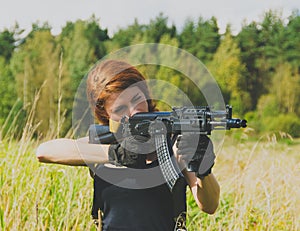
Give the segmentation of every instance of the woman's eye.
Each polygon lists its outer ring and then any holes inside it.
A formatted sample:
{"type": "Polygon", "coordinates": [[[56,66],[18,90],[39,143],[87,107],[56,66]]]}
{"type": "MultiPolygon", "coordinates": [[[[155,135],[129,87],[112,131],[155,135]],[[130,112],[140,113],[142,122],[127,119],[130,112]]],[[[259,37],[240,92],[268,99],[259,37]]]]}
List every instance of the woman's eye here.
{"type": "Polygon", "coordinates": [[[117,108],[113,110],[113,113],[118,114],[122,113],[125,109],[125,107],[123,106],[119,106],[121,107],[117,107],[117,108]]]}
{"type": "Polygon", "coordinates": [[[137,95],[133,97],[132,100],[133,104],[135,102],[141,101],[139,100],[143,97],[139,95],[137,95]]]}

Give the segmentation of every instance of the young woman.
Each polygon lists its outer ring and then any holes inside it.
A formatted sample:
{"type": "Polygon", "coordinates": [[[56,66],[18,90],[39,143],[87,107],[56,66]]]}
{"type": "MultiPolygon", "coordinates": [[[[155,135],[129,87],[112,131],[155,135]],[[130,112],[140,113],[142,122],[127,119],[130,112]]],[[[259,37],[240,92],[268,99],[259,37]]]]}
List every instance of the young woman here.
{"type": "MultiPolygon", "coordinates": [[[[196,151],[203,152],[203,161],[209,160],[206,171],[190,172],[183,169],[181,176],[171,192],[165,182],[142,188],[137,187],[138,181],[133,174],[126,174],[126,169],[135,169],[138,174],[145,170],[153,168],[158,165],[156,152],[152,152],[148,154],[138,155],[132,154],[131,147],[135,148],[138,143],[127,141],[127,146],[123,144],[117,145],[110,145],[90,144],[87,137],[76,140],[68,139],[56,139],[41,144],[37,150],[37,157],[40,162],[73,165],[82,165],[97,164],[98,168],[94,173],[94,202],[92,212],[94,220],[100,220],[103,230],[160,230],[164,231],[173,230],[184,230],[184,224],[179,221],[184,218],[186,208],[185,203],[185,186],[188,185],[199,208],[206,213],[213,214],[218,207],[220,188],[211,170],[214,159],[213,149],[211,143],[207,137],[204,152],[200,142],[196,151]],[[111,176],[116,176],[114,181],[107,180],[111,176]],[[122,182],[126,182],[126,187],[122,187],[122,182]],[[107,163],[119,163],[111,166],[107,163]]],[[[139,112],[151,112],[156,111],[155,105],[151,99],[145,79],[136,68],[122,61],[108,60],[99,63],[89,72],[87,80],[87,95],[92,111],[100,124],[107,125],[112,121],[118,121],[125,116],[130,117],[139,112]]],[[[184,155],[191,154],[189,148],[196,140],[189,136],[183,137],[178,144],[178,163],[181,167],[186,159],[184,155]]],[[[154,177],[160,177],[158,172],[154,177]]]]}

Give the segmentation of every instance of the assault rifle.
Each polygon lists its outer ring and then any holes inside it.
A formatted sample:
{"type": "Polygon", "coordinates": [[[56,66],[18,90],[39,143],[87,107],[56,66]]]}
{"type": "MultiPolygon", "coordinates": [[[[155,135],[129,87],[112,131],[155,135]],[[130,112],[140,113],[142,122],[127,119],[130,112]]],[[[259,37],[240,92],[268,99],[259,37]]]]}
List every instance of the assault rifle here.
{"type": "MultiPolygon", "coordinates": [[[[210,135],[213,130],[229,130],[233,128],[243,128],[247,126],[247,121],[242,119],[232,118],[232,106],[226,106],[226,110],[220,111],[213,111],[209,106],[202,106],[198,107],[175,107],[169,112],[156,112],[138,113],[130,117],[123,117],[117,127],[111,126],[117,122],[110,121],[110,126],[96,125],[94,124],[89,127],[89,142],[96,144],[114,144],[119,142],[126,137],[137,135],[153,138],[160,168],[163,175],[170,189],[172,189],[181,173],[175,161],[174,162],[172,147],[176,140],[178,135],[186,132],[201,135],[210,135]]],[[[202,159],[195,155],[188,165],[187,170],[193,172],[197,172],[202,159]]]]}
{"type": "Polygon", "coordinates": [[[247,121],[243,119],[232,118],[232,106],[227,105],[226,110],[214,111],[208,106],[192,107],[173,107],[171,112],[154,112],[138,113],[128,118],[124,117],[121,121],[117,129],[110,126],[92,124],[89,129],[89,142],[96,144],[112,144],[116,143],[126,136],[131,135],[154,136],[152,135],[164,133],[172,136],[174,141],[176,136],[185,132],[193,132],[197,134],[210,135],[213,130],[229,130],[233,128],[245,128],[247,125],[247,121]]]}

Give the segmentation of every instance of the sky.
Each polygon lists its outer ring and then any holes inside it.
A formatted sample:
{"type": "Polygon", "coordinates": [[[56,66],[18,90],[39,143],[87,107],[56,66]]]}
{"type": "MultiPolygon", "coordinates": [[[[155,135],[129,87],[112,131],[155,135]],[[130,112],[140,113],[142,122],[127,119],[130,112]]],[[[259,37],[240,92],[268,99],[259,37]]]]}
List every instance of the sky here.
{"type": "Polygon", "coordinates": [[[74,22],[79,19],[86,20],[90,18],[93,14],[100,20],[100,27],[108,30],[109,35],[112,35],[121,28],[125,28],[133,23],[136,18],[140,24],[147,24],[161,13],[168,18],[169,25],[174,24],[179,32],[186,20],[190,19],[196,22],[199,17],[206,19],[216,16],[221,34],[225,29],[227,24],[231,24],[232,32],[238,33],[243,22],[249,23],[253,21],[261,21],[265,12],[270,9],[275,10],[281,13],[284,19],[291,15],[291,12],[296,9],[300,10],[300,0],[200,0],[109,0],[105,1],[101,0],[11,0],[0,0],[0,31],[7,29],[11,29],[17,22],[21,28],[29,32],[31,28],[32,23],[41,22],[48,22],[52,28],[52,34],[58,34],[68,21],[74,22]]]}

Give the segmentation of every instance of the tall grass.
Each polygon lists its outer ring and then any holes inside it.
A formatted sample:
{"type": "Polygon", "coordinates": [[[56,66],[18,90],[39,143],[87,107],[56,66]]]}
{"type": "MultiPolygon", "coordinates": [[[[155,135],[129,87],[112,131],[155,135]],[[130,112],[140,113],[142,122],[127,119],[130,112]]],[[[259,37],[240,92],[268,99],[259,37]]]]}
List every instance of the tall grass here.
{"type": "Polygon", "coordinates": [[[90,207],[92,195],[92,183],[87,170],[79,167],[75,168],[64,166],[39,164],[36,159],[34,153],[37,146],[37,142],[34,141],[27,143],[27,151],[20,156],[19,153],[19,143],[2,143],[0,153],[1,161],[0,165],[1,169],[0,184],[1,201],[0,216],[0,230],[87,230],[91,229],[92,225],[90,217],[90,207]]]}
{"type": "Polygon", "coordinates": [[[217,157],[217,161],[214,167],[214,172],[221,186],[221,196],[220,205],[217,212],[212,216],[199,213],[191,201],[190,205],[189,219],[191,230],[196,230],[196,227],[201,227],[206,230],[300,230],[300,145],[295,142],[291,144],[278,141],[273,134],[271,139],[266,139],[270,137],[263,137],[259,140],[255,142],[237,142],[231,138],[227,137],[223,148],[217,157]]]}
{"type": "MultiPolygon", "coordinates": [[[[218,154],[216,163],[213,170],[221,186],[221,194],[220,205],[215,215],[208,215],[199,211],[192,199],[188,192],[188,229],[192,231],[197,230],[300,230],[300,144],[295,141],[289,143],[280,141],[274,136],[266,136],[256,141],[244,140],[237,140],[230,136],[225,139],[224,145],[218,154]]],[[[0,230],[95,230],[90,214],[93,193],[92,182],[87,169],[83,167],[71,167],[59,165],[48,165],[39,163],[35,156],[35,150],[41,141],[32,137],[37,126],[33,124],[35,106],[32,106],[32,110],[29,114],[22,136],[18,141],[11,138],[12,134],[7,133],[6,136],[1,136],[0,151],[0,230]]]]}

